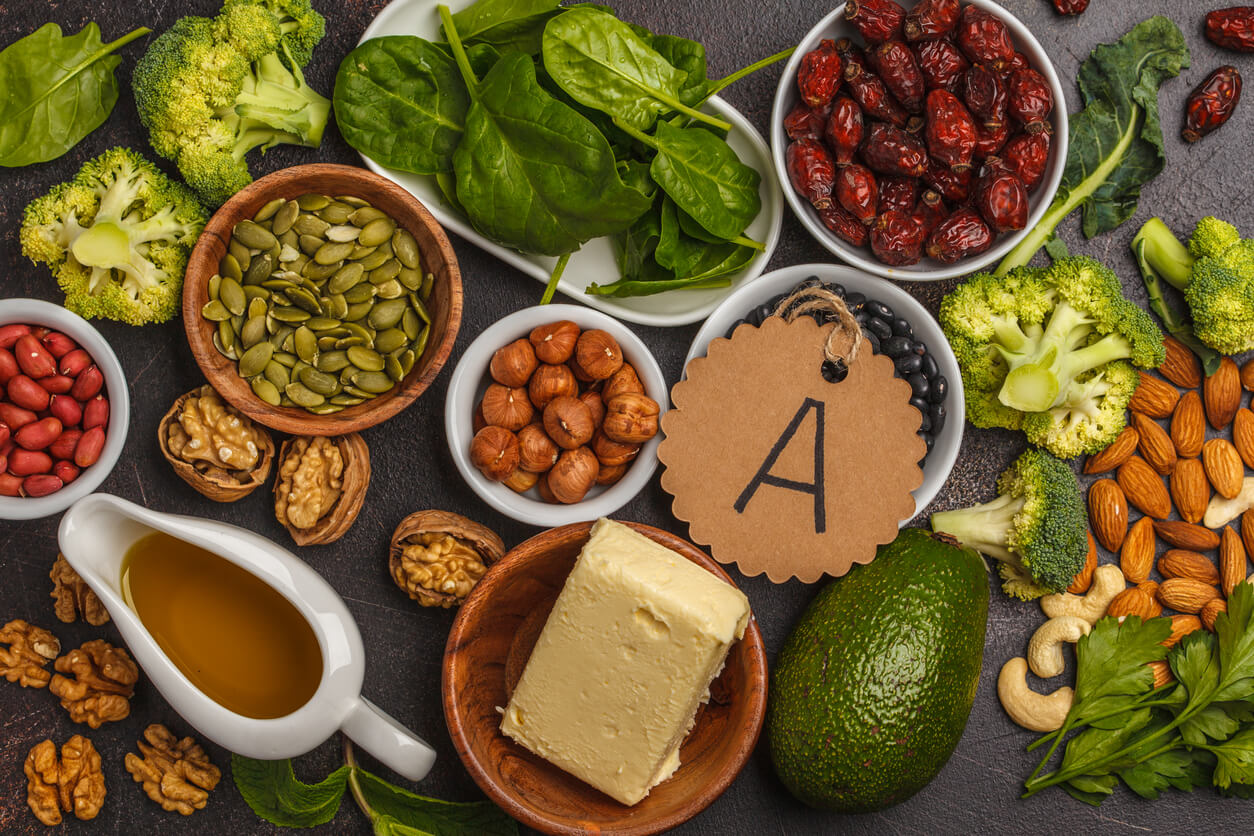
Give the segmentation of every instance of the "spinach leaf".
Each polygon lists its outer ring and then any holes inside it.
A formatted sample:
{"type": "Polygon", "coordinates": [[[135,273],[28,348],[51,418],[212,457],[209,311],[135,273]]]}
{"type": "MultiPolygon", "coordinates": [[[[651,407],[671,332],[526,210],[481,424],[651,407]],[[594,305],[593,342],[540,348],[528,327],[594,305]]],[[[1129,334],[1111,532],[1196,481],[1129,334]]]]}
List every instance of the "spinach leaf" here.
{"type": "Polygon", "coordinates": [[[625,184],[639,191],[647,197],[652,198],[657,191],[657,184],[653,181],[649,172],[649,164],[640,160],[628,159],[618,161],[617,168],[620,176],[625,184]]]}
{"type": "Polygon", "coordinates": [[[654,259],[654,253],[660,237],[660,216],[658,210],[651,210],[641,215],[626,231],[616,238],[618,253],[617,261],[620,273],[624,278],[645,280],[655,278],[666,278],[654,259]]]}
{"type": "Polygon", "coordinates": [[[706,230],[686,212],[677,209],[676,213],[680,228],[685,234],[702,241],[713,243],[719,243],[725,240],[713,235],[706,230]]]}
{"type": "Polygon", "coordinates": [[[465,44],[486,43],[496,47],[500,52],[519,51],[529,54],[539,54],[541,37],[547,21],[562,11],[559,6],[560,0],[480,0],[452,16],[458,35],[465,44]]]}
{"type": "Polygon", "coordinates": [[[578,102],[605,112],[637,130],[648,130],[661,113],[677,110],[693,118],[726,129],[727,124],[691,108],[680,100],[680,88],[687,78],[686,72],[673,66],[636,32],[610,14],[585,6],[569,10],[549,22],[544,31],[541,51],[545,68],[557,84],[578,102]]]}
{"type": "Polygon", "coordinates": [[[286,827],[311,827],[328,822],[337,814],[349,775],[350,767],[344,764],[317,784],[306,784],[295,777],[290,760],[264,761],[232,754],[231,761],[232,776],[240,794],[257,815],[269,822],[286,827]]]}
{"type": "Polygon", "coordinates": [[[375,834],[388,833],[407,836],[411,834],[431,834],[435,836],[470,836],[515,836],[518,832],[517,823],[490,801],[458,803],[423,797],[388,783],[359,767],[355,773],[358,788],[371,811],[379,816],[374,821],[375,834]]]}
{"type": "Polygon", "coordinates": [[[685,73],[685,79],[681,84],[679,90],[680,101],[689,106],[695,106],[706,98],[708,88],[706,55],[703,45],[693,40],[671,35],[653,35],[648,42],[671,66],[685,73]]]}
{"type": "Polygon", "coordinates": [[[151,32],[149,28],[141,27],[108,44],[101,43],[99,26],[92,21],[76,35],[64,37],[58,24],[49,23],[0,51],[0,90],[4,91],[0,105],[0,166],[15,167],[51,160],[61,156],[104,122],[116,103],[120,91],[113,73],[121,58],[111,54],[126,44],[151,32]]]}
{"type": "Polygon", "coordinates": [[[742,163],[727,143],[708,131],[698,128],[678,128],[659,121],[654,139],[658,151],[650,166],[652,177],[676,204],[711,234],[725,240],[737,237],[756,217],[761,207],[759,192],[760,173],[742,163]]]}

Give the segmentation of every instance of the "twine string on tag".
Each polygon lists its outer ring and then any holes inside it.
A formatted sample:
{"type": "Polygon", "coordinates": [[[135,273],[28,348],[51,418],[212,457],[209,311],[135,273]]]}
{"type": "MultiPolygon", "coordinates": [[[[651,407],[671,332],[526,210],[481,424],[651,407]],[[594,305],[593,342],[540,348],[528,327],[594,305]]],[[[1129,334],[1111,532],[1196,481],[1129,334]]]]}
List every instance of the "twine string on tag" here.
{"type": "Polygon", "coordinates": [[[778,305],[773,315],[781,316],[786,322],[791,322],[800,316],[815,312],[836,314],[836,326],[829,334],[824,345],[824,357],[829,362],[847,368],[851,365],[861,349],[863,338],[862,329],[840,296],[822,287],[808,287],[796,290],[778,305]]]}

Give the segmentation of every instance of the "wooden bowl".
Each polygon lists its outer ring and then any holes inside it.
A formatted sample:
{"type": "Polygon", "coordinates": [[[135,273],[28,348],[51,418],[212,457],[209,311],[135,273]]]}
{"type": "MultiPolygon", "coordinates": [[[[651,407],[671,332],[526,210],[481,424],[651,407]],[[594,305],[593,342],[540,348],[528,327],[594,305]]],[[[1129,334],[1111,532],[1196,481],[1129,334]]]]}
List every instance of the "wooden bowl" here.
{"type": "Polygon", "coordinates": [[[387,420],[413,402],[434,380],[451,352],[463,312],[461,280],[456,256],[441,226],[418,200],[395,183],[363,169],[335,164],[311,164],[281,170],[252,183],[227,201],[209,220],[190,257],[184,281],[182,315],[191,350],[204,375],[224,399],[258,423],[291,434],[336,436],[358,431],[387,420]],[[252,216],[265,204],[276,197],[293,198],[308,193],[357,196],[384,212],[414,236],[421,250],[423,270],[436,276],[428,305],[433,320],[424,354],[400,383],[378,397],[329,415],[319,416],[298,407],[274,407],[256,396],[247,381],[238,375],[235,362],[219,353],[212,341],[217,325],[201,317],[201,310],[208,301],[208,281],[217,271],[236,223],[252,216]]]}
{"type": "MultiPolygon", "coordinates": [[[[711,684],[711,699],[699,712],[693,728],[680,749],[680,769],[634,806],[625,806],[523,748],[499,732],[501,717],[496,708],[505,706],[552,607],[592,527],[591,521],[548,530],[515,547],[480,580],[458,613],[449,636],[443,666],[442,693],[446,722],[459,756],[479,787],[500,807],[526,825],[549,834],[611,833],[644,836],[676,827],[708,806],[731,784],[752,753],[763,724],[767,698],[767,664],[762,638],[755,619],[751,619],[742,640],[733,645],[721,675],[711,684]]],[[[628,521],[629,526],[731,583],[723,569],[694,545],[668,532],[628,521]]]]}

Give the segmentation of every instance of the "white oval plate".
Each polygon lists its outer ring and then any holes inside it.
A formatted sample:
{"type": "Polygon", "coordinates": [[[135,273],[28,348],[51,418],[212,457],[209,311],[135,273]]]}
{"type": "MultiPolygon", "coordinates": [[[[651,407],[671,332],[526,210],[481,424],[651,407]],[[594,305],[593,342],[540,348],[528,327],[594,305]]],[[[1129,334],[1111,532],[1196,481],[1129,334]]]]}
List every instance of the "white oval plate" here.
{"type": "MultiPolygon", "coordinates": [[[[707,110],[734,125],[727,141],[743,162],[761,173],[760,194],[763,208],[744,235],[765,245],[743,270],[733,275],[730,287],[716,289],[673,291],[645,297],[617,298],[586,295],[583,290],[591,283],[607,284],[620,277],[610,238],[592,239],[571,257],[557,288],[570,298],[626,321],[661,327],[687,325],[704,319],[731,291],[761,275],[779,240],[784,203],[765,140],[745,117],[716,95],[709,100],[707,110]]],[[[556,258],[524,254],[492,242],[476,232],[465,218],[449,207],[432,177],[389,169],[362,155],[366,167],[403,187],[421,201],[444,227],[544,284],[549,280],[556,258]]],[[[360,40],[392,35],[415,35],[429,39],[443,39],[436,7],[440,0],[393,0],[369,25],[360,40]]]]}

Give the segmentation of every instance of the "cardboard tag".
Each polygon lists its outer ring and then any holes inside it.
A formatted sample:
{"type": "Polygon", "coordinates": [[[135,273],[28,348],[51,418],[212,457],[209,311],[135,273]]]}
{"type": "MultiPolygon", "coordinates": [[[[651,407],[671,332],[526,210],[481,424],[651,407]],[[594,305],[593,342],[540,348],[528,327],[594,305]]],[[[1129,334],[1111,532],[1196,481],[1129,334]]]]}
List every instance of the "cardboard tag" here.
{"type": "Polygon", "coordinates": [[[711,341],[705,358],[694,359],[687,367],[687,378],[672,387],[672,408],[662,417],[663,440],[657,454],[666,468],[660,483],[672,495],[674,516],[689,523],[693,540],[710,546],[715,560],[737,564],[745,575],[765,574],[776,583],[794,577],[806,582],[845,574],[853,564],[871,562],[878,546],[896,538],[899,520],[912,516],[916,505],[910,492],[923,482],[919,462],[927,448],[917,434],[922,414],[909,404],[910,386],[894,376],[893,361],[863,345],[844,380],[833,384],[822,377],[823,345],[833,325],[820,326],[804,315],[791,323],[770,316],[760,328],[742,323],[729,338],[711,341]]]}

